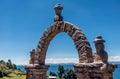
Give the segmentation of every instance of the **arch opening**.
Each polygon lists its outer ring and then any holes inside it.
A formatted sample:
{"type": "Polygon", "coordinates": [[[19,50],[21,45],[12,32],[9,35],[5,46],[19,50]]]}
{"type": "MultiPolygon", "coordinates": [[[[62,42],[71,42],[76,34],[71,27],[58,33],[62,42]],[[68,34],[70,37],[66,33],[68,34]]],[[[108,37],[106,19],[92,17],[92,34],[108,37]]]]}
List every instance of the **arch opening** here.
{"type": "MultiPolygon", "coordinates": [[[[47,70],[46,75],[50,77],[52,75],[58,75],[57,71],[58,72],[59,71],[58,68],[59,66],[63,66],[63,68],[65,71],[70,69],[74,72],[75,72],[74,68],[73,64],[74,66],[74,63],[78,63],[78,54],[76,53],[77,51],[74,45],[74,42],[73,41],[68,34],[64,32],[61,32],[57,34],[51,41],[49,47],[48,45],[48,49],[46,53],[45,64],[45,65],[49,65],[49,69],[47,70]],[[51,74],[52,73],[54,74],[51,74]]],[[[73,75],[76,73],[71,74],[73,75]]],[[[64,72],[63,74],[65,74],[64,72]]]]}
{"type": "MultiPolygon", "coordinates": [[[[48,47],[46,54],[46,59],[56,59],[59,58],[57,59],[62,58],[78,58],[77,50],[76,50],[73,40],[70,38],[71,37],[64,32],[60,32],[62,33],[57,34],[51,41],[49,46],[48,47]]],[[[51,62],[45,62],[48,63],[53,63],[51,62]]]]}
{"type": "Polygon", "coordinates": [[[77,51],[74,45],[73,40],[70,38],[71,37],[64,32],[60,32],[62,33],[57,34],[51,41],[49,46],[47,52],[46,52],[45,65],[49,65],[49,68],[46,73],[47,76],[50,76],[51,71],[52,72],[56,74],[57,76],[58,74],[57,75],[58,70],[57,72],[59,66],[63,66],[65,70],[68,69],[72,69],[74,72],[74,63],[78,63],[78,54],[76,53],[77,51]]]}

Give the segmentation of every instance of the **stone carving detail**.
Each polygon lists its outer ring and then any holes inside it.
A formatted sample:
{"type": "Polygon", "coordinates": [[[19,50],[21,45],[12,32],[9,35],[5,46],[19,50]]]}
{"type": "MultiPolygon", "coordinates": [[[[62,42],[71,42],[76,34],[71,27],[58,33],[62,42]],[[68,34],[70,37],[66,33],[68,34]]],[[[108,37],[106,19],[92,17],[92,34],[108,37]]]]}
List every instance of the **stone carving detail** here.
{"type": "Polygon", "coordinates": [[[105,48],[104,44],[105,40],[102,39],[102,36],[97,36],[95,40],[94,40],[96,51],[96,53],[95,51],[93,58],[94,56],[94,62],[108,63],[108,55],[106,51],[103,49],[105,48]]]}
{"type": "Polygon", "coordinates": [[[37,49],[37,51],[36,51],[39,55],[39,63],[37,64],[45,64],[45,62],[46,52],[50,42],[54,37],[56,35],[61,32],[66,32],[73,40],[78,51],[79,58],[80,58],[79,62],[84,63],[91,63],[93,61],[92,56],[92,52],[89,42],[88,43],[87,39],[81,30],[75,26],[67,22],[57,21],[59,22],[56,22],[49,28],[45,31],[42,37],[39,42],[37,49]]]}
{"type": "Polygon", "coordinates": [[[61,21],[63,20],[63,18],[61,14],[63,8],[60,4],[56,4],[54,8],[56,14],[54,18],[54,22],[61,21]]]}
{"type": "Polygon", "coordinates": [[[33,64],[38,64],[38,55],[39,57],[38,53],[36,53],[35,49],[31,49],[33,50],[30,52],[30,62],[28,63],[33,64]]]}
{"type": "Polygon", "coordinates": [[[30,64],[34,64],[35,56],[35,49],[31,49],[33,50],[30,52],[30,56],[31,60],[30,58],[30,64]]]}

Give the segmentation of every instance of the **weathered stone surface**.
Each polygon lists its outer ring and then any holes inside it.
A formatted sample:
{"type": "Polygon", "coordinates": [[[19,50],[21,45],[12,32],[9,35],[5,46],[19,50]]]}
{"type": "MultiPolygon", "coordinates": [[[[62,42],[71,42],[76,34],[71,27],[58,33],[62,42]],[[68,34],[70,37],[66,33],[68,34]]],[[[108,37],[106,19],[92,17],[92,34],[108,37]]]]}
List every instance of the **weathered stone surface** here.
{"type": "Polygon", "coordinates": [[[62,23],[61,26],[61,31],[66,31],[64,30],[65,28],[65,23],[62,23]]]}
{"type": "Polygon", "coordinates": [[[34,64],[26,66],[25,67],[26,71],[27,69],[26,73],[27,71],[27,75],[26,79],[46,79],[46,73],[49,67],[48,65],[42,65],[36,64],[32,65],[34,64]]]}
{"type": "MultiPolygon", "coordinates": [[[[50,42],[54,37],[55,36],[59,33],[62,32],[66,32],[70,37],[71,35],[71,37],[73,40],[77,49],[78,49],[78,54],[80,58],[80,62],[92,62],[92,51],[90,47],[90,45],[87,40],[87,39],[81,30],[80,30],[75,26],[67,22],[63,22],[59,21],[61,22],[55,22],[51,27],[47,29],[47,32],[46,30],[42,37],[38,45],[38,48],[40,48],[42,52],[42,55],[40,56],[43,56],[39,58],[42,60],[39,60],[43,62],[38,62],[43,64],[45,61],[45,57],[47,49],[50,42]],[[89,47],[90,48],[89,50],[85,49],[89,47]],[[48,37],[45,36],[49,35],[48,36],[48,37]],[[44,56],[43,53],[44,53],[45,53],[44,56]]],[[[40,51],[39,53],[41,53],[40,51]]]]}
{"type": "MultiPolygon", "coordinates": [[[[80,59],[79,62],[84,63],[92,63],[93,59],[92,58],[92,51],[90,45],[82,31],[75,26],[67,22],[59,21],[60,22],[55,22],[51,27],[46,30],[40,40],[36,49],[34,57],[31,57],[31,61],[30,64],[37,64],[41,66],[41,65],[45,65],[46,52],[48,48],[50,42],[54,37],[55,36],[59,33],[62,32],[66,32],[73,40],[78,51],[79,59],[80,59]]],[[[32,76],[36,76],[35,79],[37,78],[40,79],[45,79],[45,74],[43,74],[47,72],[45,70],[44,73],[41,73],[42,70],[40,68],[40,70],[38,69],[41,74],[40,73],[38,77],[38,72],[35,71],[37,71],[36,68],[37,67],[35,67],[31,69],[31,67],[29,68],[26,67],[27,73],[28,71],[27,79],[31,79],[35,78],[32,76]],[[34,75],[31,71],[34,71],[35,73],[34,75]],[[39,78],[42,77],[44,78],[39,78]],[[30,73],[29,71],[30,69],[30,73]],[[43,76],[40,76],[41,75],[43,76]]]]}
{"type": "Polygon", "coordinates": [[[108,64],[98,63],[81,63],[77,64],[74,64],[74,67],[77,75],[77,79],[113,79],[112,73],[115,69],[117,66],[112,64],[108,64]]]}

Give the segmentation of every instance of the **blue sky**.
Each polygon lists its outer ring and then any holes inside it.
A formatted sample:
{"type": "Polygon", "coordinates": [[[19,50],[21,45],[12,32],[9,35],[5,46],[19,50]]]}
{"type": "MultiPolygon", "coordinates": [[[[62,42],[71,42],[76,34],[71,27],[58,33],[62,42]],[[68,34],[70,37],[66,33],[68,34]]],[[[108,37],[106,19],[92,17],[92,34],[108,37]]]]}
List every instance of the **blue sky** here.
{"type": "MultiPolygon", "coordinates": [[[[28,63],[29,59],[29,53],[31,49],[36,48],[39,40],[42,35],[47,28],[52,24],[53,24],[53,18],[55,14],[53,9],[56,3],[60,3],[64,8],[62,14],[64,18],[64,21],[68,21],[82,29],[89,41],[94,53],[95,49],[94,46],[93,41],[97,35],[101,35],[106,41],[105,45],[106,47],[106,51],[108,52],[109,56],[120,56],[120,28],[120,0],[0,0],[0,59],[4,59],[5,60],[10,59],[16,63],[19,64],[24,64],[28,63]]],[[[71,38],[65,33],[60,33],[52,40],[47,52],[47,58],[77,58],[78,56],[77,51],[71,38]]]]}

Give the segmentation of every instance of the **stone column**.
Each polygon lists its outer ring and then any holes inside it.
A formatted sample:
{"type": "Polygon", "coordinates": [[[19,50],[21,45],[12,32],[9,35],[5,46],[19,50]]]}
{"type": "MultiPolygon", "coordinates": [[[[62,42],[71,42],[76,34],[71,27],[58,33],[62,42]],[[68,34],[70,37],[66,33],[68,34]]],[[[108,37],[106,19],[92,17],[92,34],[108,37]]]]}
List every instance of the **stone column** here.
{"type": "Polygon", "coordinates": [[[110,64],[96,63],[80,63],[78,64],[74,64],[74,68],[76,72],[77,78],[78,79],[113,79],[113,72],[117,66],[117,65],[110,64]]]}
{"type": "Polygon", "coordinates": [[[46,79],[46,73],[48,69],[49,66],[47,65],[29,65],[25,66],[25,68],[27,73],[26,78],[27,79],[46,79]]]}
{"type": "Polygon", "coordinates": [[[76,72],[77,78],[78,79],[102,79],[102,72],[100,71],[100,67],[103,65],[101,64],[87,63],[80,63],[78,64],[74,64],[74,68],[76,72]]]}

